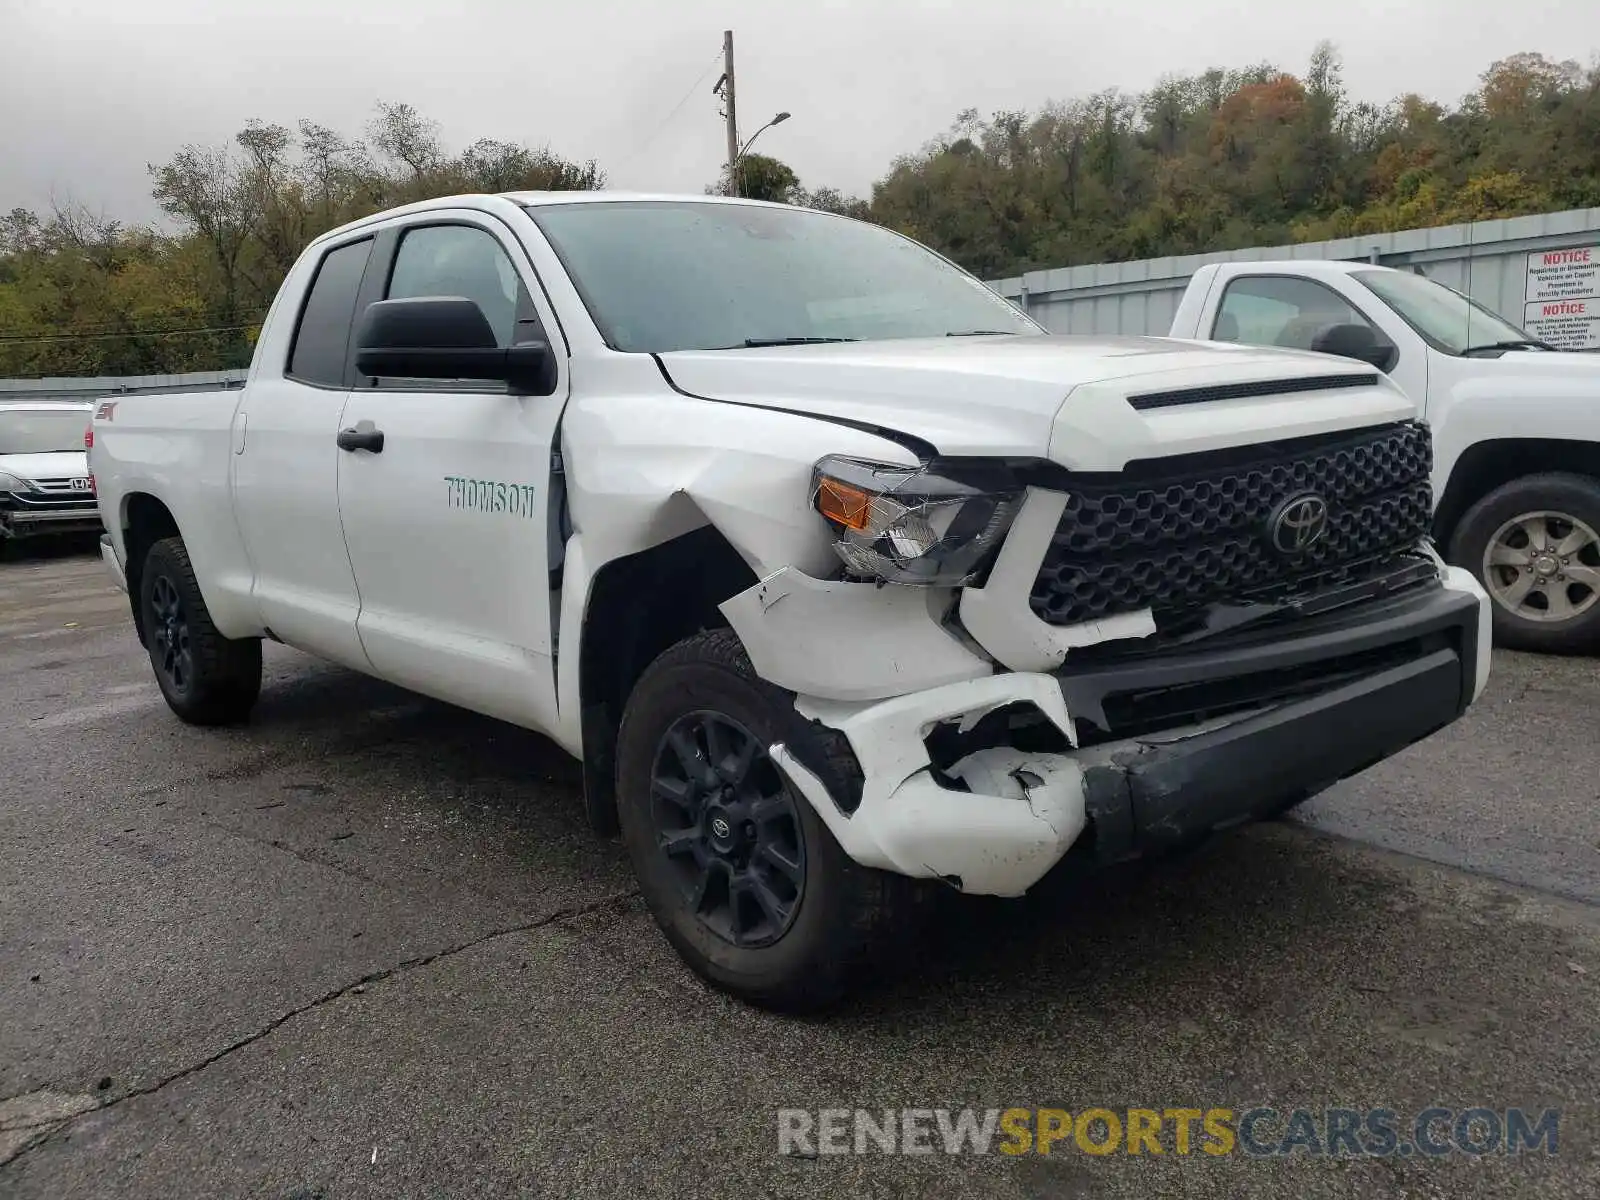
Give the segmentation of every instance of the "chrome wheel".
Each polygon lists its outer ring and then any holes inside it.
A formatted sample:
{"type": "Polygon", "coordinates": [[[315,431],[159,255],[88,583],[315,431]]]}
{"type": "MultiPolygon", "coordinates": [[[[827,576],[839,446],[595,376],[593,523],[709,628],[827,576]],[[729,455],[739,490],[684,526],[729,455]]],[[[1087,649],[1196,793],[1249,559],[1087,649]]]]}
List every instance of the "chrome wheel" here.
{"type": "Polygon", "coordinates": [[[1548,510],[1522,514],[1504,523],[1490,540],[1483,559],[1483,579],[1496,602],[1519,618],[1535,622],[1556,623],[1571,620],[1589,611],[1600,599],[1600,535],[1586,523],[1563,513],[1548,510]]]}

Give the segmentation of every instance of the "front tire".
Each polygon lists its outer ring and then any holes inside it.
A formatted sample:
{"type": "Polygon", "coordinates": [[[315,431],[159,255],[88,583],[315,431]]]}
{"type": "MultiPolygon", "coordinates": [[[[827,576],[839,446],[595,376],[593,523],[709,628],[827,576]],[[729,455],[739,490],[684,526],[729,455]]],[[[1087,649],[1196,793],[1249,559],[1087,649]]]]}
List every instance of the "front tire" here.
{"type": "Polygon", "coordinates": [[[260,692],[262,656],[260,639],[228,639],[213,625],[181,537],[172,537],[156,542],[147,553],[140,581],[140,611],[150,660],[163,695],[172,711],[187,723],[210,726],[238,723],[247,718],[260,692]]]}
{"type": "Polygon", "coordinates": [[[1495,644],[1544,653],[1581,654],[1600,648],[1600,481],[1582,475],[1552,472],[1516,479],[1492,491],[1469,510],[1456,527],[1449,544],[1449,561],[1472,571],[1491,597],[1495,644]]]}
{"type": "Polygon", "coordinates": [[[692,969],[716,987],[758,1005],[787,1010],[815,1009],[835,1001],[846,991],[890,931],[906,934],[919,891],[917,882],[859,866],[846,855],[803,795],[793,788],[766,751],[779,741],[818,774],[834,796],[847,795],[854,758],[795,712],[791,696],[757,677],[733,631],[723,629],[696,634],[667,650],[646,670],[629,697],[618,739],[618,789],[620,829],[647,905],[667,938],[692,969]]]}

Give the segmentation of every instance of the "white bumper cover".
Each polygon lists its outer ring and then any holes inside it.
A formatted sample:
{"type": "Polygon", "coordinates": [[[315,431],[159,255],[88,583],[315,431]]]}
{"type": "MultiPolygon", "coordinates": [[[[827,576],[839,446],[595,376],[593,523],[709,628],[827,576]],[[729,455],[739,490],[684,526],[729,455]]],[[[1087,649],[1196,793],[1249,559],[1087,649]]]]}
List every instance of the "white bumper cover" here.
{"type": "MultiPolygon", "coordinates": [[[[1020,896],[1060,861],[1084,830],[1096,806],[1090,775],[1098,786],[1120,772],[1111,789],[1129,790],[1126,779],[1164,756],[1177,764],[1149,786],[1155,796],[1165,789],[1176,796],[1191,777],[1195,793],[1228,789],[1230,766],[1218,771],[1217,758],[1249,764],[1257,746],[1283,748],[1285,728],[1270,729],[1275,712],[1314,707],[1323,697],[1245,713],[1112,745],[1080,750],[1059,681],[1050,674],[1018,671],[946,684],[886,699],[863,701],[798,697],[799,712],[845,734],[860,763],[863,779],[861,800],[853,812],[842,811],[819,779],[779,744],[772,755],[854,861],[913,877],[943,878],[967,893],[1020,896]],[[936,724],[955,721],[967,729],[985,714],[1017,701],[1034,705],[1075,747],[1067,753],[1032,753],[1003,747],[976,751],[949,769],[970,791],[944,785],[934,776],[924,739],[936,724]],[[1183,755],[1205,742],[1196,768],[1183,755]]],[[[1490,647],[1489,602],[1469,572],[1447,567],[1442,574],[1443,591],[1461,613],[1463,596],[1476,605],[1475,625],[1469,615],[1455,669],[1463,706],[1480,696],[1488,678],[1490,647]]],[[[1348,685],[1343,717],[1297,716],[1288,742],[1309,731],[1334,748],[1359,757],[1365,747],[1346,750],[1334,741],[1368,701],[1348,685]]],[[[1149,818],[1156,826],[1188,819],[1208,821],[1217,815],[1214,801],[1200,816],[1163,814],[1149,818]]],[[[1272,799],[1265,795],[1236,802],[1243,820],[1251,814],[1250,803],[1272,799]]],[[[1417,684],[1401,670],[1392,697],[1417,684]]],[[[1309,789],[1335,781],[1310,777],[1302,781],[1309,789]]],[[[1442,679],[1435,669],[1431,694],[1438,696],[1442,679]]],[[[1129,823],[1147,818],[1124,814],[1129,823]]]]}
{"type": "Polygon", "coordinates": [[[1031,702],[1070,739],[1073,735],[1058,683],[1048,675],[1009,673],[866,704],[800,700],[797,709],[846,735],[863,771],[862,801],[852,814],[842,812],[821,782],[782,746],[773,747],[774,759],[811,803],[850,858],[864,865],[915,877],[941,877],[972,893],[1019,896],[1059,861],[1084,828],[1087,819],[1080,769],[1070,756],[995,749],[977,752],[954,766],[950,773],[965,780],[970,792],[943,786],[933,778],[923,737],[940,722],[959,721],[967,728],[986,713],[1015,702],[1031,702]]]}

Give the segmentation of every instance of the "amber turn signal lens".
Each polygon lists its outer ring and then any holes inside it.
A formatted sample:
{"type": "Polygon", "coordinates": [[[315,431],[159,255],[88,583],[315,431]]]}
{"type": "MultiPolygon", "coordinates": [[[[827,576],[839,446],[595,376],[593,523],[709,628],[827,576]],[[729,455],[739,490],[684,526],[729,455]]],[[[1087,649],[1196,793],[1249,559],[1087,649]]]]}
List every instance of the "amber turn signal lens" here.
{"type": "Polygon", "coordinates": [[[818,510],[828,519],[856,532],[868,528],[873,497],[869,492],[832,478],[825,477],[820,480],[816,502],[818,510]]]}

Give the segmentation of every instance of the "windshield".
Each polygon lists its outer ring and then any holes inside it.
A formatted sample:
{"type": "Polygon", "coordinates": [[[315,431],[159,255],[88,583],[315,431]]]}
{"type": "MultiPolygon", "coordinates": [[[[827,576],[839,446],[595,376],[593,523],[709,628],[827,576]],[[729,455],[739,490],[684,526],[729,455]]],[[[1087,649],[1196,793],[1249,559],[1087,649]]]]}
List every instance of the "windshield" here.
{"type": "Polygon", "coordinates": [[[1487,348],[1506,343],[1526,343],[1531,341],[1527,333],[1461,293],[1417,274],[1392,270],[1354,271],[1353,276],[1391,307],[1426,340],[1442,351],[1458,355],[1472,348],[1487,348]]]}
{"type": "Polygon", "coordinates": [[[732,348],[788,342],[936,337],[983,332],[1039,334],[1039,328],[981,283],[915,243],[877,226],[799,209],[721,203],[618,201],[537,206],[528,211],[556,250],[607,343],[617,350],[639,352],[732,348]]]}
{"type": "Polygon", "coordinates": [[[91,412],[86,406],[64,405],[59,407],[35,405],[25,408],[0,408],[0,455],[83,450],[85,432],[91,420],[91,412]]]}

